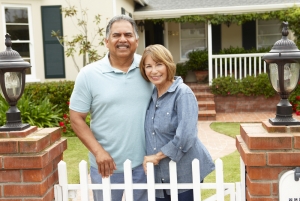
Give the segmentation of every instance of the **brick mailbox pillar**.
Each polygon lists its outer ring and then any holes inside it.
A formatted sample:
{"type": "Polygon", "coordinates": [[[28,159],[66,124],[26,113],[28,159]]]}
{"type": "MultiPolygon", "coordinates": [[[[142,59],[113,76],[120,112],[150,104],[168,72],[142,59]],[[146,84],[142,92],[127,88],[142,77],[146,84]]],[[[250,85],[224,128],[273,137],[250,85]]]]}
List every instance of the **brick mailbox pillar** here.
{"type": "Polygon", "coordinates": [[[246,201],[278,201],[279,195],[279,179],[283,173],[296,167],[300,167],[300,126],[274,126],[267,121],[261,123],[245,124],[241,124],[240,134],[236,139],[236,146],[245,164],[246,174],[246,201]]]}
{"type": "Polygon", "coordinates": [[[58,174],[57,165],[60,160],[62,160],[63,152],[67,147],[67,143],[66,139],[61,139],[61,133],[60,128],[42,128],[42,129],[32,126],[26,130],[20,131],[0,132],[0,201],[50,201],[54,200],[54,184],[58,183],[58,174]]]}

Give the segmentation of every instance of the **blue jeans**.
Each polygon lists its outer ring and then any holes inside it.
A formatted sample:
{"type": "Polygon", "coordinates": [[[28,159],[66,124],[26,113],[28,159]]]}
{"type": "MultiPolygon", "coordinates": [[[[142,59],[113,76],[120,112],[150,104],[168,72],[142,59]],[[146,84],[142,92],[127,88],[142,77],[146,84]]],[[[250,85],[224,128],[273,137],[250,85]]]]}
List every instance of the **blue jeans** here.
{"type": "MultiPolygon", "coordinates": [[[[188,190],[188,191],[178,194],[178,201],[191,201],[195,200],[193,198],[193,190],[188,190]]],[[[163,191],[164,193],[164,198],[156,198],[156,201],[171,201],[171,199],[170,195],[167,195],[165,190],[163,191]]]]}
{"type": "MultiPolygon", "coordinates": [[[[147,178],[143,169],[143,165],[141,165],[137,167],[132,169],[132,173],[133,183],[147,183],[147,178]]],[[[92,184],[101,184],[102,182],[102,176],[99,174],[97,169],[91,166],[90,168],[90,172],[91,180],[92,184]]],[[[146,201],[148,200],[147,195],[147,191],[146,189],[144,190],[133,190],[133,193],[134,201],[146,201]]],[[[124,183],[124,173],[114,173],[110,178],[111,183],[124,183]]],[[[123,192],[125,190],[111,190],[111,193],[112,201],[120,201],[122,200],[123,192]]],[[[93,193],[94,201],[103,201],[103,191],[101,190],[93,190],[93,193]]]]}

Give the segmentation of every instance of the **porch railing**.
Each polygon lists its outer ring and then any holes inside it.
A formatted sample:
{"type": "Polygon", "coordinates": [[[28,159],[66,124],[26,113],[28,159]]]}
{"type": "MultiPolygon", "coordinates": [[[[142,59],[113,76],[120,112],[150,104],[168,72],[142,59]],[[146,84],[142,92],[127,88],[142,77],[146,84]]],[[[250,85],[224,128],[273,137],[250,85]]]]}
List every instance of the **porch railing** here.
{"type": "Polygon", "coordinates": [[[250,53],[248,54],[230,54],[212,55],[209,59],[209,84],[211,85],[213,79],[220,77],[226,76],[231,75],[229,76],[234,76],[235,79],[241,79],[247,76],[248,75],[252,75],[257,76],[257,75],[262,73],[266,73],[266,64],[262,59],[262,57],[267,53],[250,53]]]}
{"type": "Polygon", "coordinates": [[[201,201],[201,189],[216,189],[216,194],[204,200],[207,201],[223,201],[225,195],[230,195],[230,201],[245,201],[245,165],[240,157],[241,177],[241,181],[234,183],[224,183],[223,178],[223,163],[221,159],[217,159],[215,162],[216,170],[216,183],[200,183],[200,177],[199,170],[200,164],[198,159],[194,159],[192,163],[193,179],[192,183],[177,183],[177,177],[176,162],[171,161],[169,165],[170,169],[170,183],[155,183],[154,178],[154,168],[153,163],[147,163],[147,183],[133,183],[132,180],[131,161],[127,159],[124,163],[124,184],[110,184],[110,178],[103,179],[103,184],[89,184],[88,179],[87,161],[82,160],[79,165],[80,177],[80,184],[68,184],[66,163],[63,161],[59,161],[58,168],[59,184],[55,185],[54,189],[55,191],[55,201],[67,201],[76,195],[75,191],[80,190],[81,194],[81,201],[89,201],[89,189],[102,189],[104,201],[111,201],[111,189],[123,189],[125,192],[125,197],[126,201],[133,201],[133,189],[147,189],[148,193],[148,201],[155,201],[155,189],[170,189],[171,193],[171,201],[177,201],[178,199],[177,195],[178,189],[194,189],[194,201],[201,201]]]}

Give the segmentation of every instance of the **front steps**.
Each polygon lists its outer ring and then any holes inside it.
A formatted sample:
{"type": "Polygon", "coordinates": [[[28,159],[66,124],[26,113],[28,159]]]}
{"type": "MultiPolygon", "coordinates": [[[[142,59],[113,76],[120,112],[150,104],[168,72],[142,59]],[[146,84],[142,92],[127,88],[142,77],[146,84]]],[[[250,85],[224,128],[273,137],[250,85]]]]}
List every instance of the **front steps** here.
{"type": "Polygon", "coordinates": [[[190,83],[186,83],[193,91],[198,101],[198,109],[199,107],[198,116],[198,120],[201,121],[211,121],[216,120],[216,112],[215,107],[214,96],[210,91],[209,85],[207,84],[190,83]]]}

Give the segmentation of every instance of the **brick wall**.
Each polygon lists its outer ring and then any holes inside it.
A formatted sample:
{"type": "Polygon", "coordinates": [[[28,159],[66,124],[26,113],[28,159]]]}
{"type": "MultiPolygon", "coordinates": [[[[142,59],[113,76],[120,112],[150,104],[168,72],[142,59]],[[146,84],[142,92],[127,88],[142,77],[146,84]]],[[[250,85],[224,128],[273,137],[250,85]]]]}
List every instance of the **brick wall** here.
{"type": "Polygon", "coordinates": [[[67,143],[66,139],[61,139],[61,133],[60,128],[49,128],[39,129],[34,126],[32,126],[24,131],[6,132],[0,132],[0,201],[50,201],[54,200],[54,186],[58,181],[58,174],[57,165],[62,158],[63,152],[67,147],[67,143]]]}
{"type": "Polygon", "coordinates": [[[247,201],[278,201],[278,194],[279,190],[278,187],[280,176],[285,172],[300,166],[300,133],[300,126],[273,126],[267,120],[261,123],[249,124],[241,124],[240,134],[236,139],[236,146],[246,166],[246,195],[247,201]]]}
{"type": "Polygon", "coordinates": [[[215,95],[214,100],[215,102],[216,112],[224,113],[229,112],[259,112],[263,111],[274,112],[276,111],[276,106],[279,102],[281,98],[277,95],[273,97],[267,98],[263,96],[246,96],[242,95],[232,96],[225,96],[215,95]]]}

